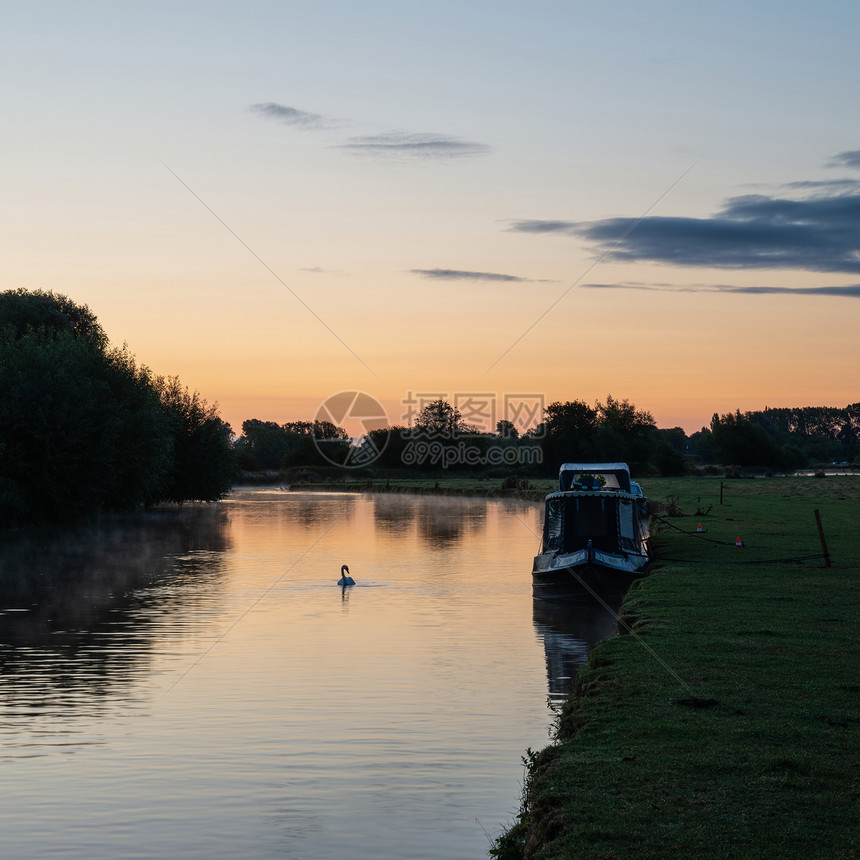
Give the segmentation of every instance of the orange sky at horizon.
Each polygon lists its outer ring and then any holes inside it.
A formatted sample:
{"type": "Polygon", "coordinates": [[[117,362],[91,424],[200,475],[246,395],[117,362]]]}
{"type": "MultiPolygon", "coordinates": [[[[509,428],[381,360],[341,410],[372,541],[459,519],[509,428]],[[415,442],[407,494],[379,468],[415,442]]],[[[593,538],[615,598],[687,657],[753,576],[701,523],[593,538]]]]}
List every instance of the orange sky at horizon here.
{"type": "Polygon", "coordinates": [[[707,426],[714,412],[819,405],[843,407],[857,400],[850,392],[858,369],[845,359],[855,351],[856,326],[850,314],[835,315],[832,307],[850,305],[851,299],[832,299],[827,308],[810,296],[791,297],[791,306],[775,318],[769,298],[750,296],[692,295],[618,290],[613,292],[624,304],[617,313],[617,335],[607,336],[605,323],[591,325],[592,314],[584,313],[578,326],[568,324],[565,308],[589,300],[596,290],[574,290],[560,302],[558,316],[544,319],[491,370],[487,369],[539,313],[531,299],[521,303],[514,318],[523,321],[522,328],[479,328],[472,337],[466,327],[434,336],[432,319],[428,325],[403,324],[400,338],[391,332],[383,347],[341,322],[338,333],[376,373],[372,374],[289,294],[279,303],[293,320],[287,330],[274,318],[245,321],[261,335],[233,344],[234,315],[226,325],[216,320],[200,328],[196,344],[193,331],[176,330],[168,344],[163,324],[147,326],[139,317],[114,320],[106,327],[114,344],[126,340],[140,362],[163,374],[176,375],[210,402],[218,402],[221,414],[238,434],[245,418],[276,421],[313,420],[320,405],[330,396],[344,390],[364,391],[382,403],[391,423],[406,423],[409,396],[438,394],[453,404],[470,393],[493,394],[501,418],[504,396],[530,393],[546,401],[627,399],[653,415],[659,427],[681,426],[688,434],[707,426]],[[123,326],[134,331],[134,338],[114,333],[123,326]],[[225,345],[213,356],[209,339],[225,345]]]}

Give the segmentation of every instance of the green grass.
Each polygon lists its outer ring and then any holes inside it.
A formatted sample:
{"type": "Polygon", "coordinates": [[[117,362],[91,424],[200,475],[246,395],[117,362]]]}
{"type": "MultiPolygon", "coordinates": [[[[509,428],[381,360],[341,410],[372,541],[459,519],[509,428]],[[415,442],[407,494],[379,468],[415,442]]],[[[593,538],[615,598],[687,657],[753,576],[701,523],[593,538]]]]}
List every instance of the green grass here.
{"type": "Polygon", "coordinates": [[[719,505],[719,479],[663,479],[644,482],[650,499],[673,497],[687,516],[670,518],[672,524],[690,532],[701,521],[706,538],[732,543],[740,535],[746,548],[710,542],[660,525],[653,541],[657,556],[689,561],[664,561],[627,596],[621,615],[631,630],[596,648],[560,718],[556,743],[529,758],[523,809],[517,823],[497,842],[492,854],[508,858],[856,857],[860,771],[860,579],[860,477],[724,480],[724,504],[719,505]],[[827,569],[820,558],[797,565],[779,559],[822,553],[813,511],[819,508],[834,566],[827,569]]]}

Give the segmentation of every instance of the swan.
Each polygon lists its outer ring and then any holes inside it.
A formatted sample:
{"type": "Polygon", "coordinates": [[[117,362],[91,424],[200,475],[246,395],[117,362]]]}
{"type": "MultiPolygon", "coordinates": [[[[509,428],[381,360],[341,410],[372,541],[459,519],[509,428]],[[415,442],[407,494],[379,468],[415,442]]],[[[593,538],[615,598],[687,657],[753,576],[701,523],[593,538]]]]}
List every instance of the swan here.
{"type": "Polygon", "coordinates": [[[341,578],[337,584],[341,586],[351,586],[355,584],[354,580],[349,574],[349,569],[347,565],[342,565],[341,570],[341,578]]]}

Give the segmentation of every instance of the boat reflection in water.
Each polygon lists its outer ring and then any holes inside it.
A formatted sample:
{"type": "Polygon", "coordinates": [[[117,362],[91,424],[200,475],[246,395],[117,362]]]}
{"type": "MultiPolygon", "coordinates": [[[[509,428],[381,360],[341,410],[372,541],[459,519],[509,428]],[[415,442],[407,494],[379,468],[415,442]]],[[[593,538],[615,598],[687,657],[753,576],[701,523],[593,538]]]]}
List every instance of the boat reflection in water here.
{"type": "Polygon", "coordinates": [[[631,480],[629,467],[623,462],[605,463],[565,463],[560,467],[558,490],[546,496],[542,543],[532,569],[534,626],[545,647],[550,701],[559,701],[568,695],[572,681],[593,646],[615,634],[617,614],[627,588],[646,574],[649,560],[649,504],[638,484],[631,480]]]}
{"type": "Polygon", "coordinates": [[[573,680],[581,666],[585,663],[592,647],[616,634],[616,617],[624,595],[624,589],[614,589],[594,596],[583,590],[582,595],[574,599],[550,600],[534,597],[533,602],[533,622],[536,633],[544,643],[550,703],[560,703],[568,696],[573,680]]]}

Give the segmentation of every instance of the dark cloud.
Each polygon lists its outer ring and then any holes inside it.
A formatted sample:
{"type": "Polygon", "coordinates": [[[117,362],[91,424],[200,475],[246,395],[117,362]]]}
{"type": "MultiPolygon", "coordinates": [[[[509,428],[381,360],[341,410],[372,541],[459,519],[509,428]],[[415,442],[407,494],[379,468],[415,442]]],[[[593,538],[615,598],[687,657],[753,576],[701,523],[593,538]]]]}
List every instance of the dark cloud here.
{"type": "Polygon", "coordinates": [[[852,151],[844,151],[832,157],[828,166],[837,167],[844,167],[860,169],[860,150],[854,150],[852,151]]]}
{"type": "Polygon", "coordinates": [[[612,290],[610,289],[660,291],[694,293],[708,292],[713,293],[775,294],[792,295],[806,295],[860,298],[860,284],[841,286],[825,286],[800,288],[773,286],[744,286],[713,284],[672,285],[668,284],[648,284],[636,282],[623,282],[621,283],[598,283],[582,284],[586,288],[612,290]]]}
{"type": "Polygon", "coordinates": [[[375,135],[355,137],[338,147],[354,154],[393,158],[426,159],[447,159],[486,155],[492,150],[488,145],[445,135],[401,132],[389,132],[375,135]]]}
{"type": "Polygon", "coordinates": [[[749,268],[787,268],[826,272],[860,273],[860,193],[813,196],[798,200],[755,194],[730,198],[719,213],[709,218],[654,216],[638,218],[613,218],[592,222],[527,220],[512,222],[511,229],[518,232],[574,235],[595,243],[604,258],[624,262],[651,262],[732,269],[749,268]]]}
{"type": "Polygon", "coordinates": [[[507,274],[469,271],[445,269],[412,269],[410,273],[437,280],[452,280],[491,281],[496,282],[519,283],[531,282],[527,278],[507,274]]]}
{"type": "Polygon", "coordinates": [[[783,188],[794,190],[822,193],[826,193],[830,192],[837,193],[855,191],[860,191],[860,180],[848,178],[842,178],[831,180],[805,180],[786,183],[783,188]]]}
{"type": "Polygon", "coordinates": [[[307,129],[329,128],[338,124],[329,117],[272,102],[252,104],[249,109],[261,116],[294,126],[307,129]]]}

